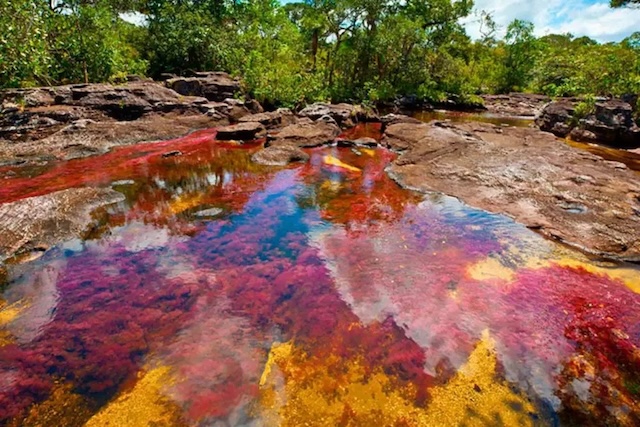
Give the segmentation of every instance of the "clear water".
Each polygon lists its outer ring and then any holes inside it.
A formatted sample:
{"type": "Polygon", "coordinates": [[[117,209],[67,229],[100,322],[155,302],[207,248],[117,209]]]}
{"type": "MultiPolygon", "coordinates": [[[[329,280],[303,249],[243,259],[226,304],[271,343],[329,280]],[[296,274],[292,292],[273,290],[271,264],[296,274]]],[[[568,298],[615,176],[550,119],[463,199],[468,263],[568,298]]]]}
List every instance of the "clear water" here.
{"type": "MultiPolygon", "coordinates": [[[[382,149],[325,148],[310,150],[310,163],[282,168],[260,167],[249,160],[257,145],[238,146],[214,141],[214,129],[172,141],[117,149],[104,156],[71,161],[33,172],[2,169],[1,203],[77,186],[111,186],[125,195],[127,200],[97,213],[86,237],[61,244],[34,261],[11,266],[0,299],[0,425],[120,426],[341,425],[419,426],[496,425],[638,425],[640,417],[640,272],[632,266],[600,264],[544,239],[507,218],[476,210],[446,196],[417,194],[399,188],[383,171],[395,155],[382,149]],[[165,159],[161,153],[179,149],[184,155],[165,159]]],[[[377,129],[361,128],[353,132],[371,135],[377,129]]]]}

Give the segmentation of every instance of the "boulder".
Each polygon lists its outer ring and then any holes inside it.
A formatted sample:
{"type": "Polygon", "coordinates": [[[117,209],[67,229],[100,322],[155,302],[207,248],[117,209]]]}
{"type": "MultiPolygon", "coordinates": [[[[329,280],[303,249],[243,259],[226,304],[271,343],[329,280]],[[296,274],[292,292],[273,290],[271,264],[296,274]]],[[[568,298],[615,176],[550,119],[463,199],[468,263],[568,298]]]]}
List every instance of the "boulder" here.
{"type": "Polygon", "coordinates": [[[371,148],[379,145],[377,141],[373,138],[367,137],[362,137],[352,140],[342,139],[337,141],[338,146],[347,147],[367,147],[371,148]]]}
{"type": "Polygon", "coordinates": [[[333,124],[320,121],[308,123],[302,122],[287,126],[276,134],[269,134],[267,137],[267,145],[291,144],[298,147],[315,147],[331,143],[341,133],[340,128],[333,124]]]}
{"type": "Polygon", "coordinates": [[[266,112],[255,114],[250,114],[239,119],[239,123],[248,122],[257,122],[268,128],[284,126],[295,123],[296,119],[291,110],[284,108],[271,112],[266,112]]]}
{"type": "Polygon", "coordinates": [[[247,141],[256,139],[263,136],[265,129],[263,125],[258,122],[244,122],[238,124],[217,128],[216,140],[236,140],[247,141]]]}
{"type": "Polygon", "coordinates": [[[570,124],[575,111],[574,103],[567,101],[559,101],[547,104],[536,118],[534,123],[543,131],[550,132],[559,137],[566,137],[573,128],[570,124]]]}
{"type": "Polygon", "coordinates": [[[634,121],[633,114],[633,106],[626,101],[612,99],[595,103],[595,112],[580,122],[580,128],[593,133],[598,141],[609,145],[622,147],[624,148],[631,147],[635,148],[640,147],[640,129],[634,121]]]}
{"type": "Polygon", "coordinates": [[[252,161],[259,164],[271,166],[283,166],[293,162],[305,162],[309,160],[309,155],[295,145],[289,144],[281,144],[277,145],[271,145],[255,153],[252,157],[252,161]]]}
{"type": "Polygon", "coordinates": [[[362,106],[343,103],[337,104],[319,103],[315,103],[306,107],[298,113],[302,117],[307,117],[313,120],[317,120],[325,116],[330,116],[339,125],[343,127],[348,127],[353,126],[355,122],[373,121],[378,119],[376,114],[362,106]]]}
{"type": "Polygon", "coordinates": [[[182,95],[189,96],[199,96],[204,97],[211,101],[221,102],[228,98],[233,98],[235,94],[241,91],[240,83],[225,72],[202,72],[200,73],[195,73],[195,77],[181,77],[169,79],[165,81],[167,87],[182,95]]]}

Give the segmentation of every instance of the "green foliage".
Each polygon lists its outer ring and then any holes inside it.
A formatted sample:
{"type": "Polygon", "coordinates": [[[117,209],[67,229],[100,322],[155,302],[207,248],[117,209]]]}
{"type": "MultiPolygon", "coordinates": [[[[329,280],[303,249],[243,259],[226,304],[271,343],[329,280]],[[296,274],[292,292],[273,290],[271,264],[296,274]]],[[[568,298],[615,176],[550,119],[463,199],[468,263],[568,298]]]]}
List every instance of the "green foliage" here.
{"type": "MultiPolygon", "coordinates": [[[[516,20],[508,26],[504,39],[496,39],[498,29],[490,13],[482,12],[475,14],[481,25],[481,39],[472,41],[459,24],[460,19],[471,14],[472,0],[302,0],[284,5],[274,0],[0,0],[0,88],[91,81],[121,81],[130,73],[156,77],[163,73],[185,74],[191,71],[222,70],[242,77],[246,92],[269,106],[294,106],[317,100],[356,101],[374,104],[410,94],[435,103],[451,98],[466,103],[477,103],[479,94],[515,91],[531,91],[557,96],[613,95],[640,92],[640,32],[618,43],[601,44],[586,37],[576,38],[569,34],[535,37],[532,23],[516,20]],[[144,22],[138,25],[127,24],[121,18],[123,12],[138,12],[144,22]]],[[[629,5],[638,1],[614,1],[614,6],[629,5]]]]}
{"type": "Polygon", "coordinates": [[[581,120],[594,113],[595,111],[595,104],[596,102],[594,96],[586,96],[583,100],[576,104],[574,113],[572,117],[572,125],[577,126],[581,120]]]}

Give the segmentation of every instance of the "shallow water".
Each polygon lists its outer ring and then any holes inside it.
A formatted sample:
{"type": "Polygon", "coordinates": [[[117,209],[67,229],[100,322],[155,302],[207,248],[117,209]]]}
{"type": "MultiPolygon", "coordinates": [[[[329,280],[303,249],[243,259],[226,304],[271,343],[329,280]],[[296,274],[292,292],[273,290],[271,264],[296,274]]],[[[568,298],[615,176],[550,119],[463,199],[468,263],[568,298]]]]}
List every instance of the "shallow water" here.
{"type": "MultiPolygon", "coordinates": [[[[637,425],[640,420],[640,273],[633,266],[600,264],[545,239],[504,217],[476,210],[446,196],[418,194],[399,188],[383,171],[396,155],[383,149],[322,148],[310,150],[311,162],[284,168],[261,167],[249,162],[258,145],[237,145],[214,142],[215,131],[202,131],[177,140],[117,149],[107,155],[61,163],[36,174],[7,175],[10,169],[2,169],[1,203],[76,186],[112,186],[127,199],[97,214],[88,236],[59,245],[35,261],[10,267],[10,280],[0,296],[0,424],[85,426],[353,425],[637,425]],[[184,155],[164,159],[161,153],[179,149],[184,155]]],[[[371,135],[377,130],[370,126],[359,131],[371,135]]]]}

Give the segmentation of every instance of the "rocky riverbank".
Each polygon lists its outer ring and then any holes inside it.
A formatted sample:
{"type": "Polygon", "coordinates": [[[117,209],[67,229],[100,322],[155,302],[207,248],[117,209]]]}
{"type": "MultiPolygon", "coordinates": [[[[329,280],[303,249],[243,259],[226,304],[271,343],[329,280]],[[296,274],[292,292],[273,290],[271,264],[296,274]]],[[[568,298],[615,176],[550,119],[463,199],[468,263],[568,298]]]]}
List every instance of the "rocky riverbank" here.
{"type": "MultiPolygon", "coordinates": [[[[264,147],[253,155],[253,162],[274,166],[307,161],[309,157],[305,149],[332,144],[356,147],[381,145],[401,154],[387,169],[400,185],[419,191],[444,193],[459,198],[467,204],[493,212],[506,214],[530,228],[592,254],[624,260],[640,261],[640,176],[623,165],[570,146],[546,132],[531,128],[518,128],[476,123],[422,122],[407,116],[392,114],[380,117],[372,110],[348,104],[313,104],[295,113],[287,109],[265,112],[256,101],[228,98],[240,91],[239,83],[223,73],[206,73],[187,78],[172,78],[163,83],[140,81],[121,86],[87,85],[8,91],[2,92],[2,116],[0,123],[0,162],[6,166],[46,165],[51,162],[104,153],[113,147],[147,140],[172,138],[198,128],[217,128],[217,140],[244,142],[262,140],[264,147]],[[374,138],[338,138],[342,132],[360,122],[380,122],[383,133],[374,138]]],[[[96,207],[113,202],[113,194],[77,195],[73,192],[40,196],[0,205],[0,244],[3,258],[45,247],[83,232],[89,220],[87,213],[96,207]],[[48,206],[43,215],[29,215],[41,204],[48,206]],[[56,223],[68,224],[54,233],[49,225],[56,223]],[[34,232],[18,239],[17,228],[34,232]]],[[[515,95],[507,97],[494,97],[485,99],[492,114],[530,116],[541,110],[538,122],[543,129],[559,134],[560,123],[570,123],[571,115],[550,116],[559,106],[552,103],[543,108],[546,97],[515,95]]],[[[596,104],[595,119],[602,121],[628,113],[628,107],[611,109],[610,104],[596,104]]],[[[2,175],[6,178],[17,172],[12,167],[2,175]]]]}

